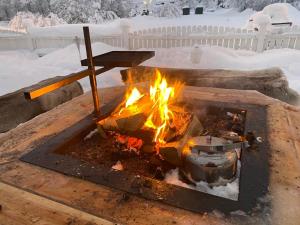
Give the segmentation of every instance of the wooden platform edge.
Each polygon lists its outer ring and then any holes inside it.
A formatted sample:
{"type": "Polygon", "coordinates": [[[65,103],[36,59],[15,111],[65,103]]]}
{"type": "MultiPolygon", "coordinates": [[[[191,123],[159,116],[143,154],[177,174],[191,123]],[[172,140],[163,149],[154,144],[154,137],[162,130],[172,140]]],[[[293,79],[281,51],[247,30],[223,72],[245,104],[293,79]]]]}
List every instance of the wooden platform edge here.
{"type": "Polygon", "coordinates": [[[76,209],[34,194],[1,182],[0,183],[0,225],[40,225],[44,224],[63,225],[111,225],[116,224],[106,220],[76,209]]]}

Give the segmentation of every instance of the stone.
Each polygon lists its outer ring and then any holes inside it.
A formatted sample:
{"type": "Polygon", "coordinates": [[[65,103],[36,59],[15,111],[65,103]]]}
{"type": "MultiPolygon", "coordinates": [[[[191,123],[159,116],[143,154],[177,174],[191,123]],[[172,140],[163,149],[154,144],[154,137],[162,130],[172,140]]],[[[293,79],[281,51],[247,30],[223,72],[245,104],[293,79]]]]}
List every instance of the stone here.
{"type": "MultiPolygon", "coordinates": [[[[23,123],[35,117],[40,114],[50,110],[61,104],[70,100],[82,94],[83,94],[83,90],[79,82],[75,82],[49,93],[45,94],[45,95],[33,100],[26,100],[23,93],[26,88],[21,89],[11,93],[1,96],[0,97],[0,133],[6,132],[22,123],[23,123]]],[[[54,78],[48,79],[40,82],[32,86],[41,86],[47,82],[52,81],[60,77],[56,77],[54,78]]]]}
{"type": "MultiPolygon", "coordinates": [[[[228,89],[247,90],[255,90],[266,95],[294,105],[299,104],[300,97],[298,93],[290,88],[286,77],[280,68],[272,68],[260,70],[245,71],[233,70],[209,69],[186,69],[164,68],[158,68],[161,72],[164,75],[172,80],[183,81],[185,85],[201,87],[211,87],[228,89]]],[[[137,82],[148,81],[153,75],[155,71],[155,67],[141,67],[143,66],[120,71],[123,81],[126,82],[129,71],[132,77],[133,82],[137,82]]]]}

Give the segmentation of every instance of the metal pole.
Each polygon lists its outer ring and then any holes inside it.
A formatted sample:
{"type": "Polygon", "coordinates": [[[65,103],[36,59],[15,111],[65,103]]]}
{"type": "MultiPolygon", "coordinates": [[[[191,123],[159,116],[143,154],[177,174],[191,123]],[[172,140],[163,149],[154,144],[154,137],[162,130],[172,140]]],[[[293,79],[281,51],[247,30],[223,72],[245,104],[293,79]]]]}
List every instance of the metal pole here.
{"type": "Polygon", "coordinates": [[[100,103],[97,89],[97,85],[95,67],[93,61],[93,56],[92,52],[90,36],[89,27],[83,27],[84,36],[86,49],[87,60],[88,64],[88,68],[90,71],[91,72],[89,76],[92,92],[94,107],[94,111],[97,117],[98,116],[99,118],[100,114],[100,103]]]}

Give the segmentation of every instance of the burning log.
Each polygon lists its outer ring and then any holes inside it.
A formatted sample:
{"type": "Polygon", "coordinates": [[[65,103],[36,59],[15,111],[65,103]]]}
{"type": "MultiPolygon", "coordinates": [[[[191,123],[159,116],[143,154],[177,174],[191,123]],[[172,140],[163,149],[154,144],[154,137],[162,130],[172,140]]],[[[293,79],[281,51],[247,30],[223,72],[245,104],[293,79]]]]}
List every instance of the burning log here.
{"type": "Polygon", "coordinates": [[[104,130],[117,131],[122,133],[133,132],[137,131],[142,128],[147,118],[151,112],[151,106],[149,102],[149,96],[145,95],[138,100],[136,105],[129,106],[128,108],[124,108],[120,110],[118,110],[110,116],[104,119],[97,122],[97,125],[104,129],[104,130]]]}
{"type": "Polygon", "coordinates": [[[192,115],[192,118],[184,134],[180,140],[172,142],[167,143],[159,147],[159,152],[162,157],[168,162],[174,165],[180,166],[182,162],[181,159],[182,151],[189,138],[199,135],[203,130],[203,126],[195,115],[192,115]]]}

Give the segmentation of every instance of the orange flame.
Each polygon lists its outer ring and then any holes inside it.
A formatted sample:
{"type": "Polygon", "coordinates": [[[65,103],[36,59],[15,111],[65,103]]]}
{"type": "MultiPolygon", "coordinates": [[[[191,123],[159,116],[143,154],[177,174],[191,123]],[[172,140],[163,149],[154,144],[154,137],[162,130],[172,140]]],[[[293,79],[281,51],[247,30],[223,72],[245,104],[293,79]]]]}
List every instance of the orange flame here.
{"type": "Polygon", "coordinates": [[[172,87],[168,87],[168,84],[165,78],[162,78],[161,74],[157,69],[156,75],[156,79],[154,85],[150,87],[150,98],[153,103],[152,110],[151,114],[150,115],[147,119],[144,125],[146,127],[156,130],[155,134],[154,141],[160,143],[165,143],[164,139],[165,135],[165,130],[170,119],[173,115],[171,109],[170,111],[168,106],[170,99],[174,97],[174,88],[172,87]]]}
{"type": "MultiPolygon", "coordinates": [[[[150,87],[149,94],[151,106],[148,110],[147,119],[143,127],[147,129],[153,129],[155,132],[154,139],[153,141],[159,144],[165,143],[166,131],[170,122],[173,118],[173,114],[169,107],[172,101],[173,101],[181,90],[183,84],[176,84],[172,87],[168,85],[166,78],[162,77],[161,73],[156,69],[156,78],[154,82],[150,87]],[[176,90],[176,96],[175,95],[175,88],[176,90]]],[[[124,110],[134,113],[139,112],[143,107],[138,101],[146,94],[141,94],[137,88],[133,88],[126,96],[125,106],[119,111],[119,116],[124,110]]]]}
{"type": "Polygon", "coordinates": [[[131,92],[131,93],[128,98],[125,105],[126,108],[132,105],[136,102],[142,97],[144,96],[139,92],[140,91],[136,88],[134,88],[131,92]]]}
{"type": "Polygon", "coordinates": [[[125,105],[126,106],[119,111],[119,114],[120,116],[125,109],[129,109],[131,112],[138,111],[138,109],[136,105],[135,104],[138,100],[142,98],[144,95],[143,96],[137,88],[133,88],[129,94],[127,94],[126,99],[127,99],[125,105]]]}

